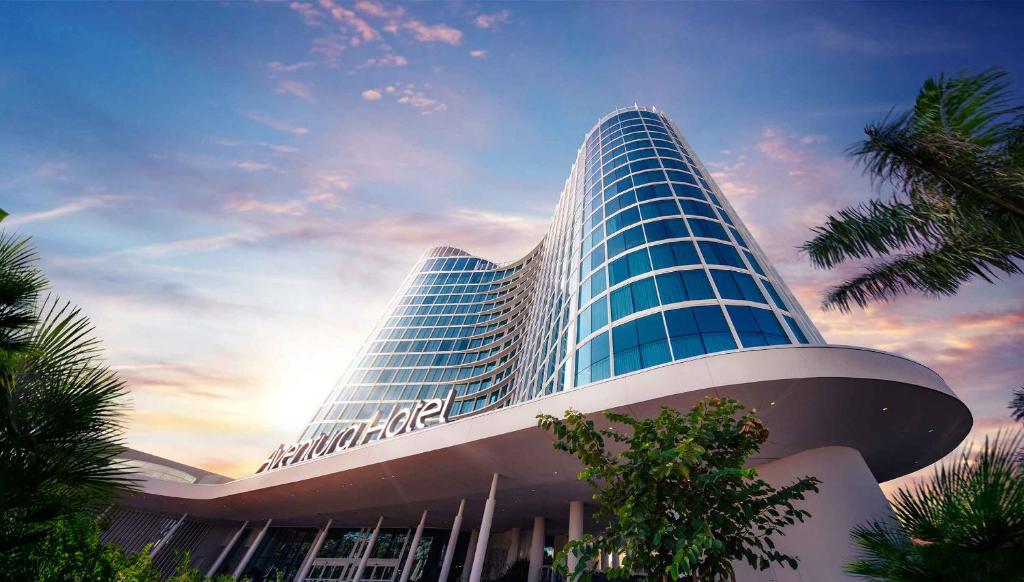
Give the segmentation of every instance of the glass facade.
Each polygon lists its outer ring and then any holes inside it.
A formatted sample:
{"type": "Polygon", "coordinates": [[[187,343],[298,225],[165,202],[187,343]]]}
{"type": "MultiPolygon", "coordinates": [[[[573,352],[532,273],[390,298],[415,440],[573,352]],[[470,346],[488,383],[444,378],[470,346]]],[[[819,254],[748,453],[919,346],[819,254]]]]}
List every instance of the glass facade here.
{"type": "Polygon", "coordinates": [[[552,225],[541,243],[523,259],[501,266],[450,247],[431,249],[417,263],[360,355],[308,425],[301,439],[329,433],[423,399],[455,396],[450,418],[465,416],[672,362],[719,352],[788,344],[824,342],[672,121],[656,109],[633,107],[608,114],[586,135],[556,208],[552,225]]]}

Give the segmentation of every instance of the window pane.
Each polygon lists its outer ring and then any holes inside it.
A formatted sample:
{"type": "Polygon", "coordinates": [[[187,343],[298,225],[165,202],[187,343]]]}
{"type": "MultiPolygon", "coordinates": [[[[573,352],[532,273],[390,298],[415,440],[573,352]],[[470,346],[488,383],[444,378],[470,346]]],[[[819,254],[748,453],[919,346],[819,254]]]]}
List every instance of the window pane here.
{"type": "Polygon", "coordinates": [[[681,241],[655,246],[650,249],[653,265],[655,269],[669,268],[674,266],[695,265],[700,263],[694,244],[690,241],[681,241]]]}

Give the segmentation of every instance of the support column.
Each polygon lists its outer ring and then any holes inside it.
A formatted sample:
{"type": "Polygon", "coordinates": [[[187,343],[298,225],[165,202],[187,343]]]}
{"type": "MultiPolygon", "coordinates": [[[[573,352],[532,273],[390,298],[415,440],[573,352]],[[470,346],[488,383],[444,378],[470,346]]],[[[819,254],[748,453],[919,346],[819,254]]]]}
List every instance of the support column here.
{"type": "Polygon", "coordinates": [[[309,550],[302,564],[293,581],[294,582],[302,582],[305,578],[310,570],[311,566],[328,534],[334,519],[329,519],[314,539],[314,541],[309,550]]]}
{"type": "Polygon", "coordinates": [[[428,512],[425,509],[422,514],[421,519],[415,531],[412,541],[405,563],[402,574],[400,578],[400,582],[408,582],[414,562],[416,551],[422,536],[425,525],[425,520],[428,512]]]}
{"type": "Polygon", "coordinates": [[[482,573],[485,563],[485,558],[496,501],[496,489],[499,475],[496,472],[493,476],[488,499],[485,504],[484,514],[481,522],[480,531],[469,582],[481,582],[482,573]]]}
{"type": "Polygon", "coordinates": [[[381,528],[383,517],[381,515],[368,541],[367,546],[361,559],[353,578],[353,582],[358,582],[361,580],[381,528]]]}
{"type": "Polygon", "coordinates": [[[528,582],[539,582],[543,565],[545,533],[545,519],[542,517],[535,517],[534,520],[529,557],[528,582]]]}
{"type": "Polygon", "coordinates": [[[257,535],[234,571],[232,576],[236,579],[241,575],[266,533],[272,522],[272,519],[268,519],[264,526],[257,535]]]}
{"type": "MultiPolygon", "coordinates": [[[[583,505],[582,501],[571,501],[570,504],[568,537],[568,541],[572,541],[581,540],[583,533],[583,505]]],[[[567,557],[567,562],[568,570],[570,574],[575,571],[578,561],[574,555],[570,553],[567,557]]]]}
{"type": "Polygon", "coordinates": [[[460,580],[464,582],[468,582],[475,555],[476,546],[479,534],[478,530],[474,528],[471,532],[467,547],[467,551],[460,580]]]}
{"type": "Polygon", "coordinates": [[[460,532],[465,504],[465,499],[462,499],[453,523],[439,578],[439,582],[447,582],[449,575],[454,554],[460,532]]]}
{"type": "Polygon", "coordinates": [[[213,577],[221,565],[228,554],[247,527],[249,522],[245,521],[237,531],[233,535],[228,542],[206,574],[207,577],[213,577]]]}
{"type": "Polygon", "coordinates": [[[519,558],[520,540],[521,532],[519,527],[511,529],[511,534],[512,538],[509,551],[510,557],[508,564],[510,566],[516,562],[519,558]]]}
{"type": "Polygon", "coordinates": [[[188,515],[186,512],[177,522],[175,522],[162,538],[155,543],[150,550],[149,557],[153,558],[157,553],[173,536],[186,519],[188,515]]]}

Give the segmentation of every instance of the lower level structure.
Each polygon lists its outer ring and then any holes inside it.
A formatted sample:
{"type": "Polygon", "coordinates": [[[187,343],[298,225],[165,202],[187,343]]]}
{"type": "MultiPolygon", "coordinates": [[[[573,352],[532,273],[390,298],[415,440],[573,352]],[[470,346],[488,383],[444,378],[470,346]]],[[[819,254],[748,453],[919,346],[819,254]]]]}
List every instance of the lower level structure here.
{"type": "Polygon", "coordinates": [[[552,448],[553,437],[535,426],[537,413],[560,414],[570,407],[603,421],[602,411],[621,411],[637,416],[655,415],[662,405],[685,409],[706,395],[732,397],[755,409],[770,431],[770,438],[754,463],[763,478],[780,486],[808,474],[821,479],[820,492],[802,504],[813,516],[774,540],[781,550],[800,559],[797,571],[780,567],[757,573],[739,565],[738,581],[845,580],[841,567],[854,555],[848,532],[859,523],[888,516],[889,507],[877,484],[913,471],[940,459],[963,439],[973,423],[968,410],[936,373],[906,358],[872,350],[828,345],[789,345],[722,353],[654,367],[447,423],[437,424],[321,456],[289,449],[298,462],[282,462],[278,468],[235,481],[142,454],[128,455],[145,476],[142,488],[109,514],[105,539],[134,551],[153,543],[150,551],[159,568],[170,574],[183,551],[205,574],[221,573],[254,580],[337,581],[495,581],[516,564],[530,582],[548,579],[551,555],[567,542],[594,528],[591,490],[575,478],[580,467],[573,457],[552,448]]]}

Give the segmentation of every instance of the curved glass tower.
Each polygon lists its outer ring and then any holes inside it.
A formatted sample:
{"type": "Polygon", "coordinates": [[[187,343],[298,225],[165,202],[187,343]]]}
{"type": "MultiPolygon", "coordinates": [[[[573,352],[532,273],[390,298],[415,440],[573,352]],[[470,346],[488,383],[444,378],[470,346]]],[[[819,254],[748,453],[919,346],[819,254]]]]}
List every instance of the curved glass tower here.
{"type": "Polygon", "coordinates": [[[665,114],[653,108],[631,107],[608,114],[589,131],[570,172],[548,233],[535,249],[519,260],[502,266],[451,247],[432,248],[418,261],[354,364],[309,423],[299,440],[332,433],[358,422],[366,423],[423,399],[453,397],[449,420],[664,364],[712,353],[794,343],[824,343],[821,337],[675,125],[665,114]]]}

